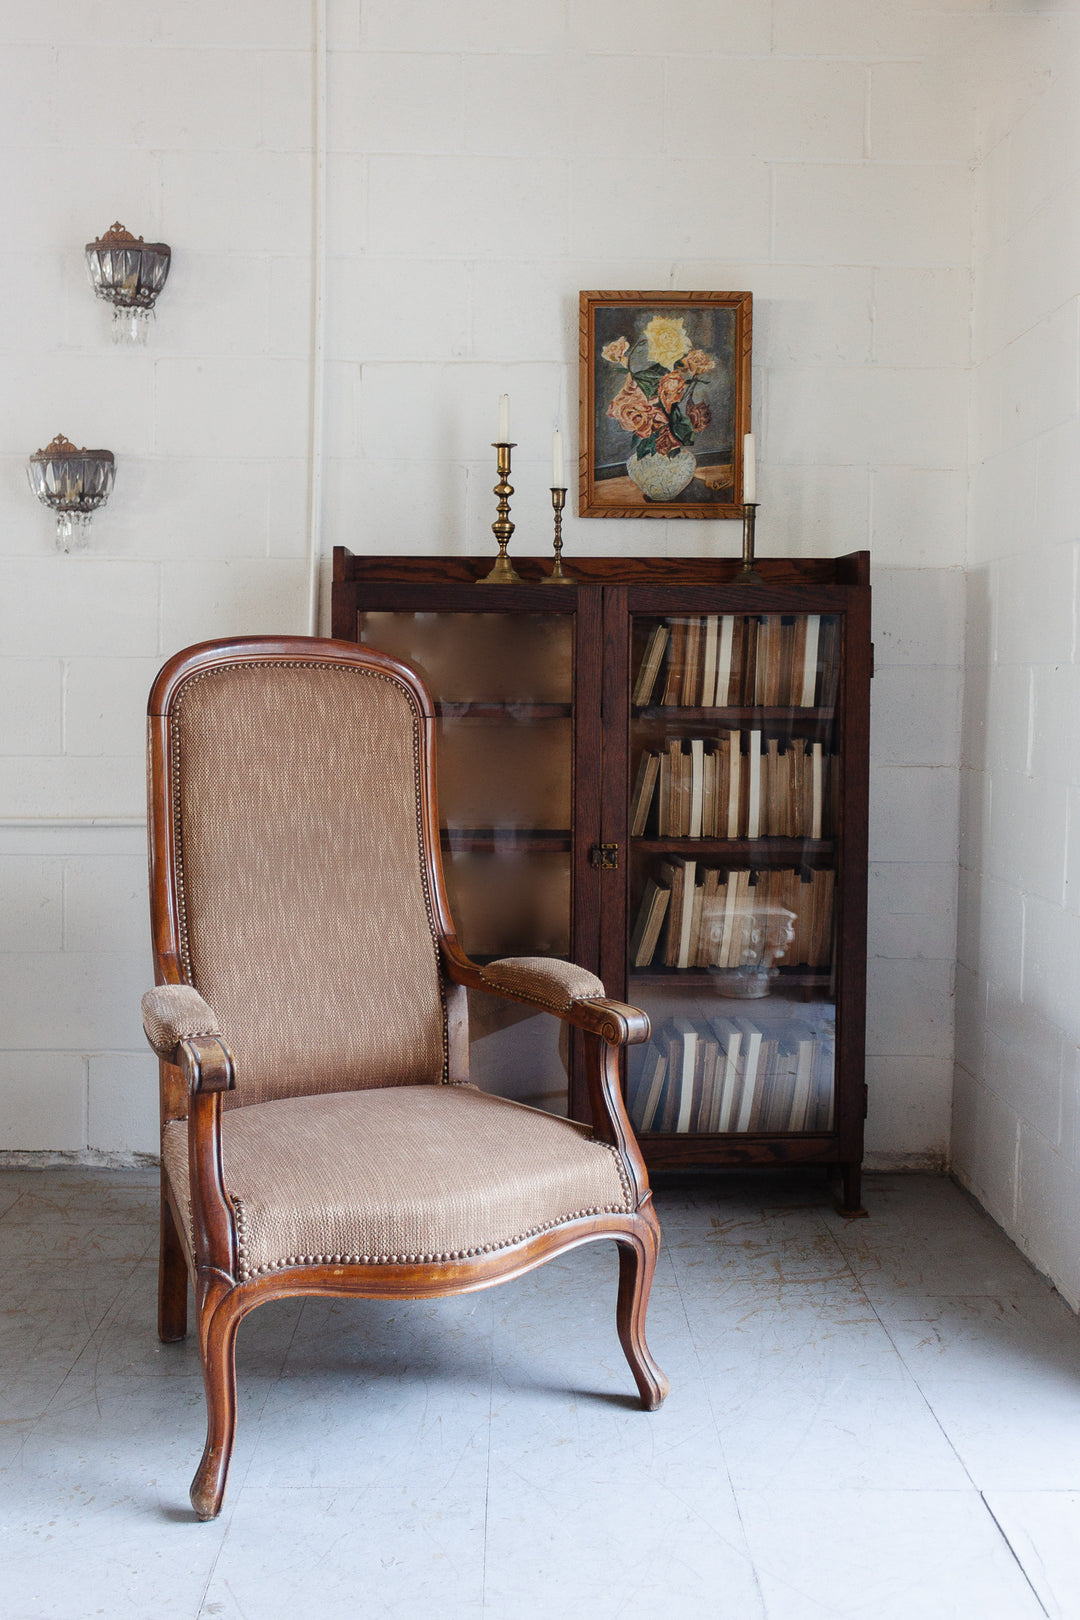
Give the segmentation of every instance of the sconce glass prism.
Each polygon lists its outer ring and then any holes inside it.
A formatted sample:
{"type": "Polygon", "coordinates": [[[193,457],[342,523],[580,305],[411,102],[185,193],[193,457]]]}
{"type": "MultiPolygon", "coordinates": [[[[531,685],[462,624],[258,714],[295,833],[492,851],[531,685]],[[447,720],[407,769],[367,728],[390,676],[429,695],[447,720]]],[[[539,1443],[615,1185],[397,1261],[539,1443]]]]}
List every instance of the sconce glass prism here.
{"type": "Polygon", "coordinates": [[[113,341],[145,344],[149,323],[154,319],[153,306],[167,279],[171,261],[171,247],[162,243],[149,244],[134,236],[116,221],[100,239],[86,245],[85,252],[88,276],[98,296],[114,305],[113,341]]]}
{"type": "Polygon", "coordinates": [[[37,451],[28,459],[28,477],[31,488],[37,497],[57,514],[57,549],[63,553],[86,550],[92,513],[106,502],[112,489],[115,475],[115,458],[111,451],[76,447],[59,433],[46,448],[37,451]]]}

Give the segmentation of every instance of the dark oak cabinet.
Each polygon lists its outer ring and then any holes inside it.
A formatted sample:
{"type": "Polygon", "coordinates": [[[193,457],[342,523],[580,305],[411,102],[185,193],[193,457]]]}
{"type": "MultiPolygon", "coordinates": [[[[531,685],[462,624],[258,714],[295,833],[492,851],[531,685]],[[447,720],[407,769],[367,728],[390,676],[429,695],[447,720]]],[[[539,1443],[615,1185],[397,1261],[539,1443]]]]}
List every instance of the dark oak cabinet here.
{"type": "MultiPolygon", "coordinates": [[[[440,822],[450,898],[463,944],[473,957],[557,954],[599,972],[609,992],[648,1011],[653,1038],[632,1050],[623,1083],[645,1157],[651,1169],[820,1164],[840,1172],[840,1209],[857,1213],[863,1130],[868,737],[871,663],[868,553],[832,559],[758,559],[761,585],[735,583],[736,560],[572,559],[573,587],[547,587],[548,559],[514,558],[521,585],[480,585],[489,558],[361,556],[334,550],[333,635],[398,655],[422,673],[438,706],[440,822]]],[[[480,1085],[511,1050],[521,1101],[586,1116],[581,1057],[550,1020],[519,1007],[475,1016],[472,1072],[480,1085]]]]}

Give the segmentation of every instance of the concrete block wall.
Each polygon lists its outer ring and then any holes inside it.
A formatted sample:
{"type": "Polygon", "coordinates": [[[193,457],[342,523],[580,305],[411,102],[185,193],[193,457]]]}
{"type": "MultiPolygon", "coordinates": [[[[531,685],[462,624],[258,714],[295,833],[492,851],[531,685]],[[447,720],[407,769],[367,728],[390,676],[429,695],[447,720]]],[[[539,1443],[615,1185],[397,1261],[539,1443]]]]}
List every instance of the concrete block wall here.
{"type": "Polygon", "coordinates": [[[0,252],[0,508],[0,1007],[0,1150],[127,1154],[156,1148],[154,1068],[140,1030],[137,999],[151,976],[145,893],[143,718],[149,684],[166,654],[193,640],[243,630],[304,630],[311,190],[311,20],[307,8],[271,2],[120,13],[61,0],[38,8],[6,8],[0,26],[0,132],[10,229],[0,252]],[[108,309],[91,295],[82,248],[118,218],[135,234],[173,246],[173,267],[146,350],[113,347],[108,309]],[[118,466],[114,497],[95,522],[89,555],[57,556],[51,516],[29,496],[24,460],[61,430],[77,443],[113,449],[118,466]]]}
{"type": "Polygon", "coordinates": [[[1034,4],[1002,18],[977,63],[982,89],[976,182],[972,478],[968,545],[967,620],[953,1164],[965,1183],[1075,1305],[1080,1305],[1080,1007],[1080,675],[1077,610],[1080,513],[1080,6],[1034,4]]]}
{"type": "MultiPolygon", "coordinates": [[[[328,9],[326,415],[322,547],[490,552],[496,395],[511,394],[517,547],[547,550],[550,532],[548,448],[554,420],[576,435],[578,290],[591,287],[749,288],[755,293],[754,426],[759,438],[760,549],[807,555],[871,548],[878,590],[871,901],[870,1146],[879,1163],[943,1163],[950,1098],[969,337],[972,102],[958,64],[993,18],[982,1],[928,6],[916,0],[673,0],[662,21],[647,0],[332,0],[328,9]]],[[[138,1029],[137,996],[150,971],[141,901],[142,709],[153,668],[179,645],[223,632],[303,629],[311,319],[313,11],[281,0],[235,0],[120,16],[56,0],[3,21],[10,95],[0,99],[0,137],[16,181],[8,244],[0,249],[0,343],[7,380],[0,431],[0,687],[3,693],[0,853],[7,925],[1,969],[9,1018],[0,1098],[0,1147],[115,1152],[154,1149],[153,1072],[138,1029]],[[118,215],[135,233],[171,242],[175,264],[146,353],[112,352],[82,272],[82,244],[118,215]],[[23,459],[58,430],[118,453],[117,489],[85,559],[52,556],[49,520],[24,489],[23,459]]],[[[587,521],[567,517],[567,553],[735,554],[732,524],[587,521]]]]}

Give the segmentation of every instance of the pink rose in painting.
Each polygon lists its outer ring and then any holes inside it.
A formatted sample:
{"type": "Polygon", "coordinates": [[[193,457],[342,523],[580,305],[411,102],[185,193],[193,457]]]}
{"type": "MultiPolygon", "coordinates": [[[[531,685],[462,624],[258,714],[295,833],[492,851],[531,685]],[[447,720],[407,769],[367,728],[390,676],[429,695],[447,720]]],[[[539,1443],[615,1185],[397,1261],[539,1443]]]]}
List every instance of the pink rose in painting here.
{"type": "Polygon", "coordinates": [[[678,441],[667,426],[657,436],[655,449],[656,453],[666,456],[678,451],[681,447],[678,441]]]}
{"type": "Polygon", "coordinates": [[[652,430],[652,410],[643,391],[629,376],[622,388],[609,405],[607,414],[622,427],[640,437],[648,437],[652,430]]]}
{"type": "Polygon", "coordinates": [[[695,432],[700,432],[711,423],[712,417],[710,408],[704,403],[694,402],[689,405],[687,415],[691,425],[695,432]]]}
{"type": "Polygon", "coordinates": [[[698,376],[715,369],[715,359],[700,349],[692,349],[683,359],[682,364],[691,376],[698,376]]]}
{"type": "Polygon", "coordinates": [[[675,372],[669,372],[660,379],[657,390],[657,395],[663,407],[668,411],[679,401],[683,394],[686,386],[685,379],[675,372]]]}
{"type": "Polygon", "coordinates": [[[629,346],[626,337],[621,337],[603,346],[602,357],[612,363],[625,365],[629,346]]]}

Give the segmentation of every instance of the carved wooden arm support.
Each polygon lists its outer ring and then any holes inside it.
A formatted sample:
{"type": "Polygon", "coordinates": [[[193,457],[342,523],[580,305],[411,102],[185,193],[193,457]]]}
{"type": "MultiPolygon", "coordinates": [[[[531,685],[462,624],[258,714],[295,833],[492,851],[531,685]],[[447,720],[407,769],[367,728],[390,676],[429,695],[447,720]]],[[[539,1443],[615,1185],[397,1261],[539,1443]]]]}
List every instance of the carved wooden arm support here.
{"type": "Polygon", "coordinates": [[[623,1046],[647,1040],[650,1032],[649,1017],[640,1009],[606,998],[602,981],[582,967],[546,958],[505,958],[482,967],[465,956],[455,938],[442,938],[444,968],[449,979],[468,988],[539,1006],[585,1033],[586,1075],[594,1134],[618,1149],[636,1190],[638,1207],[651,1196],[643,1159],[627,1115],[619,1079],[618,1054],[623,1046]]]}
{"type": "Polygon", "coordinates": [[[541,1007],[565,1021],[614,1045],[635,1044],[648,1038],[651,1029],[647,1015],[642,1010],[606,997],[602,981],[586,969],[555,959],[536,957],[504,958],[481,967],[465,956],[455,938],[442,940],[445,971],[452,981],[468,987],[541,1007]]]}
{"type": "Polygon", "coordinates": [[[199,1286],[202,1290],[227,1285],[235,1274],[236,1254],[235,1216],[225,1188],[221,1144],[221,1094],[235,1088],[235,1064],[212,1009],[191,985],[172,983],[148,991],[142,998],[143,1024],[148,1040],[161,1059],[180,1068],[188,1090],[188,1155],[199,1286]]]}

